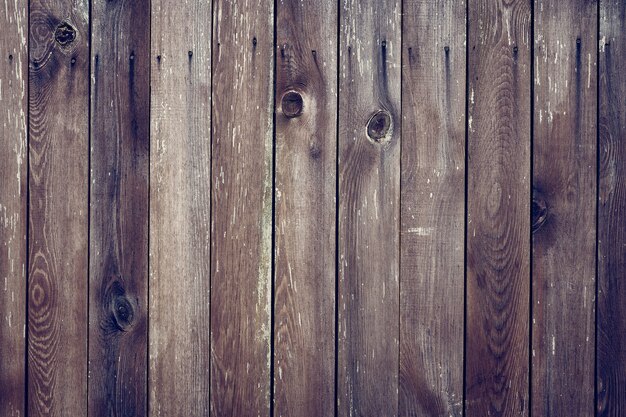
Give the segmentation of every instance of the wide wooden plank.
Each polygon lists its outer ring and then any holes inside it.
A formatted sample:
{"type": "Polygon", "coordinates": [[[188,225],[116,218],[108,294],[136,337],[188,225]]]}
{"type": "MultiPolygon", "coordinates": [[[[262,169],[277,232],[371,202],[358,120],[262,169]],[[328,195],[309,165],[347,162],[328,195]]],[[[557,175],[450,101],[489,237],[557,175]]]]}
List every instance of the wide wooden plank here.
{"type": "Polygon", "coordinates": [[[353,415],[386,416],[397,415],[398,383],[399,297],[399,249],[400,147],[401,128],[400,105],[401,3],[396,0],[350,0],[341,2],[340,10],[339,105],[339,212],[338,355],[338,415],[343,416],[353,415]]]}
{"type": "Polygon", "coordinates": [[[174,5],[166,0],[152,0],[151,5],[150,189],[149,320],[149,364],[148,379],[150,416],[209,416],[210,335],[210,150],[211,2],[195,0],[174,5]]]}
{"type": "Polygon", "coordinates": [[[623,72],[626,67],[626,2],[619,0],[600,0],[599,79],[599,172],[598,185],[599,189],[598,214],[598,275],[597,354],[597,417],[617,417],[624,414],[626,407],[626,285],[624,278],[626,270],[626,82],[623,72]]]}
{"type": "Polygon", "coordinates": [[[212,287],[211,318],[211,415],[216,416],[269,416],[270,403],[272,254],[273,158],[273,132],[274,2],[266,0],[216,0],[213,23],[212,151],[214,156],[212,161],[211,276],[212,287]]]}
{"type": "Polygon", "coordinates": [[[2,391],[0,398],[0,416],[25,416],[25,393],[26,373],[25,360],[26,338],[26,294],[27,210],[27,107],[28,53],[27,49],[28,17],[28,1],[5,0],[0,15],[0,23],[4,31],[0,41],[0,124],[0,384],[2,391]]]}
{"type": "Polygon", "coordinates": [[[90,210],[89,373],[89,416],[145,416],[147,411],[147,327],[148,237],[149,94],[150,48],[150,6],[148,1],[130,2],[113,2],[97,1],[92,3],[92,54],[90,210]]]}
{"type": "Polygon", "coordinates": [[[29,211],[28,354],[28,416],[78,416],[87,414],[87,342],[88,230],[89,92],[89,5],[87,1],[30,0],[29,137],[29,211]]]}
{"type": "Polygon", "coordinates": [[[403,10],[402,125],[400,313],[399,416],[432,415],[461,417],[463,410],[464,267],[465,177],[465,135],[466,55],[465,38],[466,8],[464,2],[437,1],[405,2],[403,10]]]}
{"type": "Polygon", "coordinates": [[[530,150],[531,17],[531,5],[529,0],[494,2],[490,0],[473,0],[469,2],[468,31],[468,142],[467,243],[466,392],[466,416],[528,416],[529,346],[530,234],[530,150]]]}
{"type": "Polygon", "coordinates": [[[329,0],[290,0],[277,3],[276,113],[275,254],[275,360],[274,367],[275,395],[274,414],[284,416],[334,416],[335,393],[335,229],[337,86],[337,4],[329,0]]]}
{"type": "Polygon", "coordinates": [[[597,5],[596,1],[569,1],[537,0],[535,4],[534,109],[533,182],[533,216],[532,395],[533,415],[561,415],[592,416],[594,412],[594,323],[596,232],[596,108],[597,5]]]}

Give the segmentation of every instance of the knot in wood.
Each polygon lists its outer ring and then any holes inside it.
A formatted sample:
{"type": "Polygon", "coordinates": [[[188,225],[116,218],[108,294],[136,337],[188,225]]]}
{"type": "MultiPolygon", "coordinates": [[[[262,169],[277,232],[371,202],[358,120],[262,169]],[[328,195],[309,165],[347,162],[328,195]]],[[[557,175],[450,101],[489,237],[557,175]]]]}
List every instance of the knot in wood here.
{"type": "Polygon", "coordinates": [[[535,232],[542,227],[545,223],[547,219],[548,212],[548,208],[544,198],[538,193],[534,191],[533,195],[532,206],[532,231],[535,232]]]}
{"type": "Polygon", "coordinates": [[[67,45],[74,41],[76,37],[76,31],[73,26],[66,22],[61,22],[57,27],[55,31],[54,35],[56,42],[63,46],[67,45]]]}
{"type": "Polygon", "coordinates": [[[134,311],[132,305],[125,295],[114,297],[112,305],[112,310],[113,317],[118,328],[123,331],[126,331],[127,328],[131,326],[134,318],[134,311]]]}
{"type": "Polygon", "coordinates": [[[281,101],[281,105],[283,114],[288,118],[292,118],[300,116],[303,110],[303,99],[300,93],[292,90],[284,94],[281,101]]]}
{"type": "Polygon", "coordinates": [[[367,134],[370,139],[378,143],[382,141],[382,139],[386,137],[389,132],[391,125],[391,116],[389,112],[385,110],[380,110],[373,115],[368,122],[367,127],[367,134]]]}

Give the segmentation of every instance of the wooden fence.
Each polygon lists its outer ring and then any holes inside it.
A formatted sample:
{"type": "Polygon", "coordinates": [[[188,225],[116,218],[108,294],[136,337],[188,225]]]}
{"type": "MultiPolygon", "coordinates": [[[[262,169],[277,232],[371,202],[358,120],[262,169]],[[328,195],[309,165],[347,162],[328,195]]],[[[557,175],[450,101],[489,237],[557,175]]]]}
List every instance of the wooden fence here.
{"type": "Polygon", "coordinates": [[[626,415],[626,9],[624,0],[134,0],[4,0],[0,9],[0,417],[183,416],[501,416],[616,417],[626,415]]]}

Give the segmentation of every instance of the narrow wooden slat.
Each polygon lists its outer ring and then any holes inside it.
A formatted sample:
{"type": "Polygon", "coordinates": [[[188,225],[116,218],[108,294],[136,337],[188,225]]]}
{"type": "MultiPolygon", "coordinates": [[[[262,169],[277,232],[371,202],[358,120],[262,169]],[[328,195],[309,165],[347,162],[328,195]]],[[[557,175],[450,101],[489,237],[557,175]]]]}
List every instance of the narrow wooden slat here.
{"type": "Polygon", "coordinates": [[[465,94],[466,53],[465,38],[466,8],[464,2],[440,1],[409,2],[404,4],[403,33],[402,127],[401,226],[399,416],[429,415],[461,416],[463,411],[464,266],[465,178],[465,94]]]}
{"type": "Polygon", "coordinates": [[[78,416],[87,414],[87,332],[88,239],[89,81],[89,5],[86,1],[30,0],[29,150],[29,223],[28,392],[28,416],[78,416]]]}
{"type": "Polygon", "coordinates": [[[211,415],[216,416],[268,416],[270,407],[271,327],[272,200],[273,130],[273,81],[274,49],[273,2],[266,0],[217,0],[214,4],[213,24],[212,153],[212,186],[211,251],[212,295],[211,312],[211,415]]]}
{"type": "Polygon", "coordinates": [[[0,25],[4,30],[0,39],[0,220],[0,386],[2,390],[0,397],[0,416],[25,416],[25,369],[26,294],[27,210],[27,110],[28,53],[27,49],[28,17],[28,1],[5,0],[0,15],[0,25]]]}
{"type": "Polygon", "coordinates": [[[401,9],[400,0],[341,1],[340,55],[339,60],[339,265],[338,390],[338,411],[340,416],[359,415],[397,416],[398,382],[399,294],[400,138],[401,134],[400,99],[401,9]]]}
{"type": "Polygon", "coordinates": [[[626,67],[626,2],[619,0],[600,0],[599,109],[599,158],[598,257],[598,274],[597,357],[598,417],[617,417],[626,413],[626,283],[624,279],[626,270],[626,82],[623,72],[626,67]]]}
{"type": "Polygon", "coordinates": [[[534,105],[533,186],[533,255],[532,402],[534,415],[561,415],[592,416],[594,412],[594,343],[596,180],[596,109],[597,2],[593,1],[570,1],[537,0],[535,4],[534,105]]]}
{"type": "Polygon", "coordinates": [[[150,416],[209,416],[210,338],[210,154],[211,2],[197,0],[174,4],[166,0],[151,0],[150,190],[149,319],[149,364],[148,379],[150,416]]]}
{"type": "Polygon", "coordinates": [[[148,227],[149,102],[150,38],[150,7],[148,1],[128,2],[114,2],[96,1],[92,3],[92,38],[91,141],[90,223],[89,360],[89,416],[146,416],[147,333],[148,227]]]}
{"type": "Polygon", "coordinates": [[[469,2],[468,65],[468,134],[467,251],[466,384],[466,415],[470,417],[528,415],[529,347],[530,235],[530,141],[531,5],[529,0],[498,2],[487,0],[473,0],[469,2]]]}
{"type": "Polygon", "coordinates": [[[275,312],[275,416],[334,416],[335,349],[335,229],[337,82],[337,4],[329,0],[289,0],[277,3],[276,114],[276,152],[275,285],[276,289],[275,312]]]}

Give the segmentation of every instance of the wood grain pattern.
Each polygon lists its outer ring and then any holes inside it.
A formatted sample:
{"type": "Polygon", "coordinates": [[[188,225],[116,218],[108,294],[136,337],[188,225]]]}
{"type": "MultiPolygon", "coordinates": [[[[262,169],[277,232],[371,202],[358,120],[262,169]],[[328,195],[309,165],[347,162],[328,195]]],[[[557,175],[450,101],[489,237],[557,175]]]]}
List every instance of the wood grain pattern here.
{"type": "Polygon", "coordinates": [[[273,69],[274,63],[273,2],[265,0],[217,0],[213,17],[213,100],[212,151],[215,156],[212,162],[212,194],[213,208],[211,222],[212,237],[211,246],[212,299],[211,308],[211,416],[268,416],[270,407],[271,323],[273,166],[273,69]]]}
{"type": "Polygon", "coordinates": [[[145,416],[147,412],[147,311],[148,251],[148,194],[149,134],[150,7],[148,1],[128,2],[113,2],[97,1],[92,4],[92,33],[91,53],[92,57],[90,210],[89,373],[89,416],[145,416]]]}
{"type": "Polygon", "coordinates": [[[210,346],[210,171],[211,161],[210,136],[211,116],[210,112],[211,46],[211,1],[190,1],[174,5],[166,0],[152,0],[151,5],[151,33],[150,194],[149,362],[148,379],[150,416],[209,416],[210,346]]]}
{"type": "Polygon", "coordinates": [[[529,414],[528,396],[529,362],[528,355],[530,270],[530,161],[531,5],[528,0],[501,2],[474,0],[469,2],[468,55],[469,102],[468,110],[467,269],[466,366],[466,416],[525,416],[529,414]]]}
{"type": "Polygon", "coordinates": [[[465,83],[466,61],[465,33],[466,11],[464,2],[436,1],[405,2],[402,37],[403,43],[401,191],[400,349],[399,394],[399,416],[461,416],[463,412],[464,246],[465,203],[463,190],[465,186],[465,83]]]}
{"type": "Polygon", "coordinates": [[[535,4],[534,114],[533,177],[533,210],[537,216],[536,207],[545,207],[533,234],[533,257],[532,402],[534,415],[557,416],[561,415],[592,416],[594,397],[594,341],[596,178],[596,101],[597,3],[593,1],[547,1],[537,0],[535,4]]]}
{"type": "Polygon", "coordinates": [[[85,1],[32,0],[30,4],[29,133],[29,211],[28,356],[28,416],[78,416],[87,414],[87,332],[88,235],[89,85],[89,4],[85,1]]]}
{"type": "Polygon", "coordinates": [[[28,18],[28,1],[5,0],[0,12],[0,25],[3,29],[3,34],[0,38],[0,111],[0,356],[0,416],[13,417],[25,415],[25,396],[26,370],[25,365],[26,333],[26,302],[27,202],[27,108],[28,52],[27,48],[28,18]]]}
{"type": "Polygon", "coordinates": [[[626,2],[618,0],[600,0],[599,78],[599,164],[598,239],[598,278],[597,351],[597,417],[617,417],[626,414],[626,303],[626,283],[624,279],[626,272],[626,110],[626,80],[622,74],[626,65],[626,2]]]}
{"type": "Polygon", "coordinates": [[[335,229],[337,86],[337,5],[331,1],[307,0],[290,0],[277,3],[276,113],[275,250],[275,360],[274,367],[275,399],[274,414],[282,416],[334,416],[335,385],[335,229]]]}
{"type": "Polygon", "coordinates": [[[397,416],[398,382],[399,296],[399,214],[400,192],[400,145],[401,129],[400,102],[401,6],[399,0],[341,2],[339,77],[339,230],[338,357],[338,416],[358,415],[397,416]]]}

